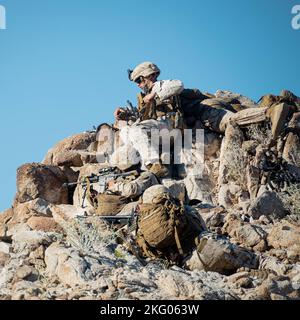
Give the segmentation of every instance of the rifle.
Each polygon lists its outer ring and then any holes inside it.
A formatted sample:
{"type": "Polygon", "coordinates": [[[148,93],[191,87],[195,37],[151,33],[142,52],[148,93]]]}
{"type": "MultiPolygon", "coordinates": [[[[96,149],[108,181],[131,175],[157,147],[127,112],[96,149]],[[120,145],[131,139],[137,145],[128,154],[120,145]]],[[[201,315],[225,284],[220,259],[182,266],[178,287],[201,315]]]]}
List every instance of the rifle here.
{"type": "Polygon", "coordinates": [[[139,173],[135,170],[129,172],[121,173],[114,173],[115,168],[105,168],[100,170],[98,175],[92,174],[91,176],[85,177],[82,181],[71,183],[65,183],[64,182],[63,187],[68,187],[66,188],[73,187],[79,185],[81,185],[84,190],[81,207],[84,208],[84,203],[89,186],[93,183],[99,183],[100,188],[99,193],[104,193],[107,189],[107,185],[108,181],[121,177],[125,177],[134,175],[135,176],[139,175],[137,174],[139,173]]]}
{"type": "MultiPolygon", "coordinates": [[[[136,223],[138,215],[138,211],[136,210],[132,210],[131,214],[123,215],[102,216],[101,215],[97,216],[98,219],[103,220],[104,220],[110,224],[124,224],[127,220],[127,223],[126,223],[130,229],[131,230],[133,231],[136,227],[136,223]]],[[[85,219],[88,217],[84,216],[77,216],[77,218],[81,219],[85,219]]]]}
{"type": "Polygon", "coordinates": [[[128,126],[129,121],[131,121],[135,122],[139,117],[139,113],[137,109],[137,107],[136,109],[128,99],[127,102],[128,106],[127,106],[124,108],[122,108],[122,112],[120,113],[119,118],[121,120],[125,120],[128,126]]]}

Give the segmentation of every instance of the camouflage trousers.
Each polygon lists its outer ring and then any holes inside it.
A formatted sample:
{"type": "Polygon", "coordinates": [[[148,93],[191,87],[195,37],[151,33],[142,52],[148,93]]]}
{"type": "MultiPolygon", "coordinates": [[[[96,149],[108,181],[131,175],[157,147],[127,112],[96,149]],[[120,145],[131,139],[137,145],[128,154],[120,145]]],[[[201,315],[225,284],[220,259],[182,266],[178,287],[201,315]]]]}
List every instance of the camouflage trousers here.
{"type": "Polygon", "coordinates": [[[164,136],[167,140],[171,135],[174,140],[181,139],[181,134],[180,130],[175,130],[173,121],[169,118],[158,120],[151,119],[136,123],[131,126],[127,126],[121,129],[120,134],[121,139],[125,144],[129,144],[138,151],[142,165],[142,169],[145,170],[147,165],[151,163],[155,163],[159,161],[160,157],[160,146],[159,139],[154,138],[159,132],[159,135],[164,136]]]}
{"type": "Polygon", "coordinates": [[[267,108],[260,108],[262,107],[254,108],[250,108],[234,113],[230,111],[199,103],[184,109],[185,118],[190,116],[194,117],[198,120],[200,120],[204,128],[206,128],[218,133],[224,133],[228,124],[232,121],[238,125],[244,125],[261,122],[266,120],[266,112],[267,108]]]}

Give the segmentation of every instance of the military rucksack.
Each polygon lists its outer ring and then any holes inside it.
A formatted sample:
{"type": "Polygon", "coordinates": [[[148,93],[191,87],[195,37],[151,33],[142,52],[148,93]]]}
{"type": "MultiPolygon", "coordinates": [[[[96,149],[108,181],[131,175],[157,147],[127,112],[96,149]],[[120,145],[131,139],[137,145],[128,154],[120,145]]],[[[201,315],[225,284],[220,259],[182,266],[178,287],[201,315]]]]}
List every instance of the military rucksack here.
{"type": "Polygon", "coordinates": [[[103,193],[105,194],[98,194],[96,198],[97,203],[96,204],[96,214],[98,215],[109,216],[116,215],[124,208],[128,201],[129,200],[125,197],[113,194],[107,194],[103,193]]]}
{"type": "Polygon", "coordinates": [[[89,203],[95,208],[95,211],[97,215],[107,215],[111,216],[116,215],[123,209],[128,202],[128,200],[126,197],[111,193],[107,191],[103,193],[98,193],[95,189],[94,191],[92,184],[88,181],[90,180],[86,179],[86,198],[89,203]]]}
{"type": "Polygon", "coordinates": [[[145,203],[139,205],[139,212],[137,226],[138,229],[137,234],[136,241],[145,256],[152,257],[162,256],[167,257],[171,250],[177,252],[182,256],[193,249],[194,245],[194,239],[203,231],[200,219],[188,213],[182,202],[174,198],[168,194],[160,194],[153,199],[153,203],[145,203]]]}

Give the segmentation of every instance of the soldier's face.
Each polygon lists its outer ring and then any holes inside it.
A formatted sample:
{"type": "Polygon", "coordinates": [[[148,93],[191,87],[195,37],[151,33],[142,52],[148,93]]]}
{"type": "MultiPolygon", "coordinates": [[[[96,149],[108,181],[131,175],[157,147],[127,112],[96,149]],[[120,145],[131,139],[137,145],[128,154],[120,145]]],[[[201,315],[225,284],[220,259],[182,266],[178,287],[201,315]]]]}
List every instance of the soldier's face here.
{"type": "Polygon", "coordinates": [[[139,77],[136,81],[137,85],[140,89],[144,89],[146,84],[145,78],[141,77],[139,77]]]}

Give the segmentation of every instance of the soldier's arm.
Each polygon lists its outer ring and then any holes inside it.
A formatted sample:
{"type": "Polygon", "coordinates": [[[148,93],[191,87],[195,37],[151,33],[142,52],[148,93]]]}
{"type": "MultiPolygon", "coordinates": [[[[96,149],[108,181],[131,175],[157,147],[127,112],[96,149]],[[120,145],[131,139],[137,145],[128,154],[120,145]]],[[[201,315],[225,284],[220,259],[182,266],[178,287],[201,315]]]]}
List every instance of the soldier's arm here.
{"type": "Polygon", "coordinates": [[[179,95],[184,89],[184,86],[181,80],[163,80],[161,81],[157,81],[154,85],[151,92],[155,92],[160,101],[163,101],[168,99],[173,96],[179,95]]]}
{"type": "Polygon", "coordinates": [[[148,188],[153,185],[159,184],[158,183],[156,176],[150,172],[143,172],[140,176],[140,177],[133,181],[127,181],[115,182],[113,186],[109,189],[114,192],[119,192],[122,196],[130,198],[134,198],[139,196],[148,188]]]}

